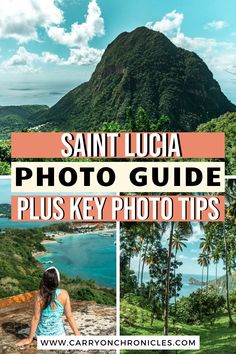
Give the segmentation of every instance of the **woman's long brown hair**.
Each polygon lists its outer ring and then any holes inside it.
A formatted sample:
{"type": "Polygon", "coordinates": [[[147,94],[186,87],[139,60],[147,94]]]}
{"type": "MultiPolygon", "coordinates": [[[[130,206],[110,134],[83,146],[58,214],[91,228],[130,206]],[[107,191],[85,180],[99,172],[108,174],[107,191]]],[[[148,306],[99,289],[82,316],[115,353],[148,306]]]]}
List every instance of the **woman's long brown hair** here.
{"type": "Polygon", "coordinates": [[[55,292],[59,284],[59,282],[57,274],[55,269],[50,269],[46,271],[45,271],[43,275],[43,277],[40,283],[40,294],[44,301],[44,304],[43,309],[46,309],[53,301],[55,296],[55,292]]]}

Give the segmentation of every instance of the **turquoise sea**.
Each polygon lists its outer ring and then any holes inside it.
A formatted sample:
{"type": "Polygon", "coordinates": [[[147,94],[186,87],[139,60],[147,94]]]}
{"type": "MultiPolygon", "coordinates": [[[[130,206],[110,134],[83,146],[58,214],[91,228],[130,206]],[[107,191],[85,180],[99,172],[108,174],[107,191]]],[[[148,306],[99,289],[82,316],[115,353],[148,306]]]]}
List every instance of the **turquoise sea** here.
{"type": "Polygon", "coordinates": [[[93,279],[98,285],[115,288],[116,286],[116,256],[115,233],[114,231],[114,237],[104,235],[100,233],[96,234],[91,234],[75,235],[58,239],[62,243],[48,244],[44,246],[50,254],[37,258],[42,262],[52,261],[52,264],[44,264],[45,269],[51,265],[57,266],[59,270],[72,277],[78,276],[84,279],[93,279]]]}
{"type": "MultiPolygon", "coordinates": [[[[38,258],[40,262],[50,261],[63,272],[67,275],[72,277],[79,276],[86,280],[91,279],[95,281],[98,285],[115,288],[116,286],[116,254],[115,235],[115,231],[113,237],[105,236],[101,233],[95,234],[91,234],[75,235],[58,239],[61,243],[49,244],[44,246],[50,254],[43,257],[38,258]]],[[[8,228],[25,229],[45,226],[50,223],[30,222],[32,223],[14,222],[7,218],[0,218],[0,229],[8,228]]],[[[48,263],[43,265],[45,268],[49,267],[48,263]]]]}

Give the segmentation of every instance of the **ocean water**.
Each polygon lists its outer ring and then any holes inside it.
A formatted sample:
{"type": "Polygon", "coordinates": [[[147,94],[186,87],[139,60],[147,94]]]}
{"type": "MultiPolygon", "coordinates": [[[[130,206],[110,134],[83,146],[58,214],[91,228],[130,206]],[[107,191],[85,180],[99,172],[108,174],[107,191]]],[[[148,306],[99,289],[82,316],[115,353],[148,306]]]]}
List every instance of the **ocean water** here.
{"type": "MultiPolygon", "coordinates": [[[[39,257],[38,260],[42,262],[50,261],[63,272],[69,276],[74,277],[77,275],[86,280],[90,279],[95,280],[98,285],[115,288],[116,286],[116,247],[114,243],[115,239],[115,232],[113,237],[102,236],[99,232],[98,234],[74,235],[70,237],[65,237],[61,239],[62,243],[58,243],[45,245],[45,247],[50,254],[43,257],[39,257]]],[[[50,224],[45,222],[13,222],[7,218],[0,218],[0,229],[8,228],[19,229],[24,229],[40,227],[50,224]]],[[[51,265],[44,264],[45,269],[51,265]]]]}
{"type": "MultiPolygon", "coordinates": [[[[200,274],[182,274],[182,283],[183,285],[179,293],[180,294],[178,298],[185,297],[183,296],[188,296],[193,292],[202,287],[198,285],[193,285],[189,284],[189,279],[192,278],[201,281],[202,277],[200,274]]],[[[148,272],[144,272],[144,282],[148,282],[149,280],[149,274],[148,272]]],[[[215,277],[211,275],[209,275],[209,281],[215,279],[215,277]]],[[[206,281],[206,274],[204,274],[204,281],[206,281]]]]}
{"type": "Polygon", "coordinates": [[[42,227],[47,225],[51,223],[43,222],[14,222],[7,218],[0,218],[0,229],[8,228],[17,229],[26,229],[31,228],[42,227]]]}
{"type": "Polygon", "coordinates": [[[49,254],[37,259],[42,262],[52,261],[54,264],[44,264],[44,268],[54,265],[62,272],[69,276],[73,277],[78,276],[86,280],[91,279],[95,281],[98,285],[115,288],[116,286],[116,252],[115,237],[104,236],[100,233],[96,234],[75,235],[58,239],[63,243],[47,244],[45,246],[49,254]]]}
{"type": "MultiPolygon", "coordinates": [[[[182,280],[183,286],[180,292],[180,297],[187,296],[198,289],[202,287],[198,285],[192,285],[188,283],[190,278],[193,278],[197,280],[201,281],[202,277],[201,275],[197,274],[182,274],[182,280]]],[[[215,278],[214,276],[210,275],[209,276],[209,281],[214,280],[215,278]]],[[[204,276],[204,281],[206,281],[206,275],[205,273],[204,276]]],[[[204,272],[206,273],[206,271],[204,272]]]]}

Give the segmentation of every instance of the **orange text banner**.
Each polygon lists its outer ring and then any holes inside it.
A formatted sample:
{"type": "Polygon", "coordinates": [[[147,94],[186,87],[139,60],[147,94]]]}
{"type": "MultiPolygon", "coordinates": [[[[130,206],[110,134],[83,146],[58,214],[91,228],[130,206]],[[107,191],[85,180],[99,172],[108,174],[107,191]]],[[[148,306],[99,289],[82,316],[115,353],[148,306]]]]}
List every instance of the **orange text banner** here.
{"type": "Polygon", "coordinates": [[[27,133],[12,133],[11,145],[11,150],[12,158],[66,158],[70,157],[77,158],[142,158],[224,158],[225,154],[225,150],[224,133],[197,133],[193,132],[185,133],[79,133],[41,132],[35,133],[29,132],[27,133]]]}
{"type": "Polygon", "coordinates": [[[129,222],[134,221],[138,222],[153,221],[158,222],[167,221],[209,221],[216,222],[224,220],[224,197],[219,195],[211,196],[189,196],[185,195],[152,196],[139,196],[135,195],[123,196],[90,196],[86,195],[80,196],[29,196],[12,196],[12,221],[45,221],[86,222],[105,221],[103,222],[125,221],[129,222]]]}

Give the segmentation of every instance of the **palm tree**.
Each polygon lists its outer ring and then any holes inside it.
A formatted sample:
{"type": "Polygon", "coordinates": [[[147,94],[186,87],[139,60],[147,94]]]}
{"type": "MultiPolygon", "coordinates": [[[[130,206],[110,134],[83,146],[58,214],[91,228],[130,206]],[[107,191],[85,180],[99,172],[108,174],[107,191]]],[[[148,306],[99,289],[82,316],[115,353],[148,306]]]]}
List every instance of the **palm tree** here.
{"type": "Polygon", "coordinates": [[[144,271],[144,267],[147,262],[146,258],[147,256],[147,252],[150,245],[154,241],[156,233],[158,229],[158,224],[154,223],[140,223],[137,227],[136,233],[137,233],[136,239],[136,243],[134,249],[134,255],[139,256],[138,277],[138,283],[143,284],[144,271]]]}
{"type": "MultiPolygon", "coordinates": [[[[175,262],[176,264],[177,256],[177,252],[179,251],[183,252],[183,248],[186,247],[187,247],[185,242],[187,242],[187,238],[183,235],[182,236],[179,230],[175,230],[172,241],[172,249],[175,250],[175,262]]],[[[175,313],[176,311],[176,307],[177,295],[177,291],[175,286],[175,313]]],[[[176,274],[175,268],[174,269],[174,278],[176,274]]]]}
{"type": "Polygon", "coordinates": [[[188,235],[193,232],[192,231],[192,227],[191,222],[172,222],[174,221],[170,222],[170,231],[168,241],[168,247],[167,262],[166,279],[165,296],[164,317],[164,335],[168,335],[169,325],[169,310],[170,280],[171,259],[172,257],[172,248],[174,232],[175,229],[179,229],[180,232],[184,235],[188,235]]]}
{"type": "Polygon", "coordinates": [[[217,288],[218,272],[218,264],[220,260],[220,253],[218,248],[216,247],[218,246],[214,246],[213,250],[212,248],[211,257],[212,258],[214,265],[215,263],[215,284],[217,288]]]}
{"type": "Polygon", "coordinates": [[[209,273],[210,258],[210,254],[212,249],[212,237],[213,236],[209,235],[207,237],[205,236],[202,238],[201,239],[200,247],[205,255],[207,255],[208,260],[207,265],[207,273],[206,286],[206,290],[208,291],[209,273]]]}
{"type": "Polygon", "coordinates": [[[185,243],[186,241],[187,243],[187,238],[183,235],[181,235],[179,230],[176,230],[173,236],[172,243],[172,247],[175,251],[175,256],[179,250],[180,251],[182,252],[184,247],[187,247],[185,243]]]}
{"type": "Polygon", "coordinates": [[[209,256],[205,253],[200,253],[198,259],[198,263],[202,268],[202,274],[201,289],[202,289],[204,278],[203,279],[204,275],[204,268],[207,268],[209,264],[209,256]]]}
{"type": "MultiPolygon", "coordinates": [[[[224,223],[223,224],[223,235],[224,241],[225,255],[225,259],[226,281],[226,291],[227,307],[229,319],[229,327],[231,327],[235,326],[235,323],[232,317],[230,302],[229,291],[229,274],[231,270],[230,260],[231,258],[230,252],[228,252],[228,239],[226,229],[226,224],[227,218],[230,223],[230,224],[235,226],[236,222],[236,181],[234,180],[228,180],[228,182],[226,186],[226,193],[225,191],[226,199],[226,203],[227,207],[226,214],[226,219],[224,223]]],[[[235,257],[235,254],[236,250],[233,250],[234,255],[235,257]]],[[[233,244],[235,248],[235,240],[233,244]]],[[[234,240],[234,236],[233,234],[233,238],[234,240]]],[[[233,233],[234,235],[234,230],[233,233]]]]}
{"type": "Polygon", "coordinates": [[[160,234],[159,233],[160,227],[158,223],[152,222],[154,223],[144,223],[144,228],[143,232],[145,240],[145,245],[143,255],[143,262],[141,274],[141,284],[143,283],[144,267],[145,264],[147,264],[147,254],[148,250],[153,243],[160,234]]]}
{"type": "Polygon", "coordinates": [[[229,285],[229,276],[232,270],[235,266],[235,262],[234,264],[236,251],[235,238],[235,227],[227,217],[223,223],[208,223],[205,228],[206,233],[214,236],[214,243],[219,249],[220,257],[223,261],[225,268],[225,277],[226,295],[226,299],[227,309],[229,321],[229,327],[235,326],[232,316],[232,312],[230,304],[229,285]]]}

